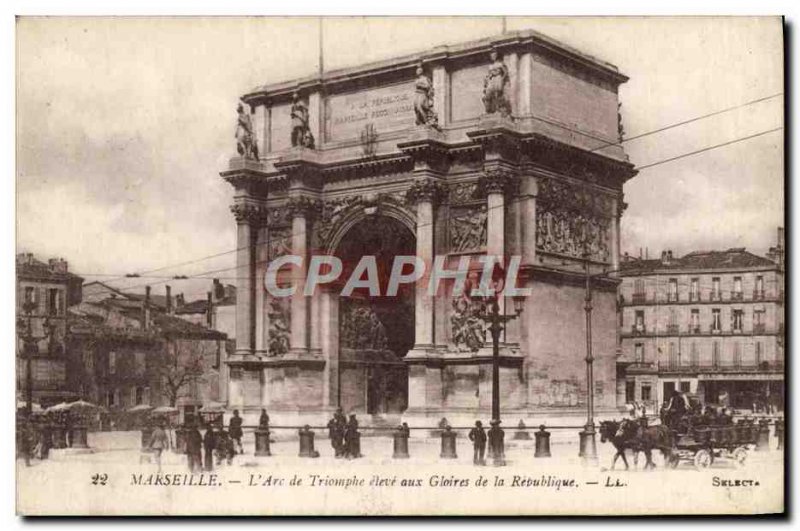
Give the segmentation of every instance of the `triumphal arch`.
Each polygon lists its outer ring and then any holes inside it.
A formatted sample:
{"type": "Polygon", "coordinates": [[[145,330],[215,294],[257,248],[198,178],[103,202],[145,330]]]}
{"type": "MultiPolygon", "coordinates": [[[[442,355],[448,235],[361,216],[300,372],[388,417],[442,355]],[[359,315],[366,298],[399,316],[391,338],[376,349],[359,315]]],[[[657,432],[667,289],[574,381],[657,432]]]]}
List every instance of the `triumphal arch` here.
{"type": "MultiPolygon", "coordinates": [[[[628,79],[613,66],[530,30],[459,45],[440,47],[413,55],[256,88],[241,98],[236,133],[237,155],[221,176],[235,188],[232,210],[237,226],[237,267],[236,352],[228,357],[228,405],[255,417],[265,407],[274,419],[318,421],[338,406],[369,421],[489,418],[493,350],[482,322],[472,316],[469,300],[406,285],[391,297],[373,297],[363,289],[343,298],[339,281],[324,285],[309,297],[299,289],[290,297],[274,297],[265,290],[263,277],[270,261],[285,255],[336,255],[350,269],[364,255],[374,256],[382,279],[396,255],[418,256],[428,265],[441,256],[454,269],[462,256],[521,256],[519,286],[531,288],[520,315],[506,329],[499,345],[500,393],[504,418],[529,422],[560,416],[585,414],[587,398],[586,363],[585,270],[593,275],[592,343],[594,404],[599,412],[617,407],[616,351],[617,341],[615,270],[619,259],[619,221],[624,209],[623,184],[636,173],[620,145],[622,129],[617,88],[628,79]]],[[[281,283],[303,285],[302,268],[284,269],[281,283]]],[[[503,312],[513,307],[510,300],[500,299],[503,312]]]]}

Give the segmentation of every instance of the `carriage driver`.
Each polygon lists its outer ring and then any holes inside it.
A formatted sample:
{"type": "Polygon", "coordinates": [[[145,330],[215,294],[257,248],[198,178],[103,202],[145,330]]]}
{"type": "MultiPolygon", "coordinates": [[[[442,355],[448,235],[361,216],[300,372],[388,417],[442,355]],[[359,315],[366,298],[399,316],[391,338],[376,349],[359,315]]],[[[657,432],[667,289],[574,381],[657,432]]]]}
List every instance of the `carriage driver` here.
{"type": "Polygon", "coordinates": [[[684,398],[677,390],[673,390],[670,400],[667,406],[665,418],[667,426],[672,429],[676,428],[680,420],[686,414],[686,402],[684,398]]]}

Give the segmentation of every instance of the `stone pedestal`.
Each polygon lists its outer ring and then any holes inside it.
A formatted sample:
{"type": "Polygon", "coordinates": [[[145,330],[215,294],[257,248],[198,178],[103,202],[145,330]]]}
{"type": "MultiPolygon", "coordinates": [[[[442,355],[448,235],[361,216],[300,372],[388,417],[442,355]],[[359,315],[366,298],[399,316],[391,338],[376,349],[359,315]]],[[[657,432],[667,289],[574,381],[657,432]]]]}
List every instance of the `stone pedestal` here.
{"type": "Polygon", "coordinates": [[[71,434],[70,439],[72,448],[88,448],[87,439],[87,426],[74,426],[71,430],[71,434]]]}
{"type": "Polygon", "coordinates": [[[53,449],[62,449],[67,447],[66,440],[66,432],[63,426],[54,426],[52,430],[52,445],[53,449]]]}
{"type": "Polygon", "coordinates": [[[597,464],[597,457],[595,433],[594,429],[588,426],[579,433],[579,455],[583,460],[585,464],[597,464]]]}
{"type": "Polygon", "coordinates": [[[456,446],[456,439],[457,433],[451,430],[452,429],[448,426],[441,433],[441,449],[440,458],[449,459],[457,459],[456,446]]]}
{"type": "MultiPolygon", "coordinates": [[[[267,429],[258,429],[254,431],[255,439],[255,456],[271,456],[270,443],[270,431],[267,429]]],[[[311,448],[313,451],[313,432],[312,434],[311,448]]],[[[302,446],[301,451],[302,453],[302,446]]]]}
{"type": "Polygon", "coordinates": [[[755,450],[760,452],[763,451],[769,451],[769,439],[770,433],[768,420],[760,420],[758,427],[758,435],[756,441],[756,446],[755,450]]]}
{"type": "Polygon", "coordinates": [[[393,450],[393,459],[402,459],[409,458],[408,443],[409,434],[405,430],[399,429],[393,433],[393,441],[394,445],[393,450]]]}
{"type": "Polygon", "coordinates": [[[299,457],[316,458],[321,454],[314,449],[314,443],[315,433],[307,426],[298,431],[299,439],[299,457]]]}
{"type": "Polygon", "coordinates": [[[535,433],[535,458],[551,457],[550,448],[550,433],[546,431],[545,426],[543,425],[539,427],[539,431],[535,433]]]}

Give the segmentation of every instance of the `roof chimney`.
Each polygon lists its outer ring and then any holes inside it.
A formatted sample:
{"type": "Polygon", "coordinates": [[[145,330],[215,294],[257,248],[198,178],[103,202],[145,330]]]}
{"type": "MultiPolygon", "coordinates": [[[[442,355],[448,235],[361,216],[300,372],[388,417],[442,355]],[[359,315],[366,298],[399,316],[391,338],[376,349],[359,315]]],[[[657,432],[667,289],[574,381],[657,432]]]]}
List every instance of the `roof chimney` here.
{"type": "Polygon", "coordinates": [[[150,301],[151,287],[146,285],[145,292],[145,298],[143,304],[143,329],[148,330],[150,327],[150,301]]]}
{"type": "Polygon", "coordinates": [[[666,251],[662,251],[662,254],[661,259],[662,265],[670,265],[672,260],[672,253],[671,249],[666,251]]]}
{"type": "Polygon", "coordinates": [[[173,313],[173,308],[172,299],[171,288],[170,284],[165,286],[166,296],[166,312],[170,315],[174,314],[173,313]]]}
{"type": "Polygon", "coordinates": [[[219,278],[213,278],[213,301],[217,302],[223,299],[225,295],[224,286],[220,282],[219,278]]]}
{"type": "Polygon", "coordinates": [[[207,324],[208,328],[213,328],[213,305],[212,292],[208,291],[207,294],[207,312],[206,316],[207,324]]]}

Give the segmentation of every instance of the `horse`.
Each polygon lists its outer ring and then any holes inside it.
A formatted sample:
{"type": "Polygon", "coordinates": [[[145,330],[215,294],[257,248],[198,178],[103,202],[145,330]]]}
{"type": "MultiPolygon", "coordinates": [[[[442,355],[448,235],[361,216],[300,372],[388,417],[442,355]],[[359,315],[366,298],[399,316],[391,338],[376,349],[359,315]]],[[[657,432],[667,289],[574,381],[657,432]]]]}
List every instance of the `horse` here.
{"type": "Polygon", "coordinates": [[[602,443],[611,442],[616,449],[616,453],[613,458],[610,470],[614,470],[615,464],[618,458],[621,457],[627,471],[629,467],[625,454],[625,449],[632,449],[634,458],[634,466],[638,466],[638,454],[639,448],[635,446],[631,440],[627,440],[622,437],[617,436],[621,423],[616,421],[601,421],[599,428],[602,443]]]}
{"type": "Polygon", "coordinates": [[[661,451],[666,463],[670,463],[673,459],[674,439],[673,434],[669,428],[663,425],[651,426],[645,427],[635,421],[629,419],[625,419],[620,423],[615,437],[629,441],[637,448],[644,452],[646,457],[645,468],[655,468],[655,464],[652,460],[652,450],[657,449],[661,451]]]}

